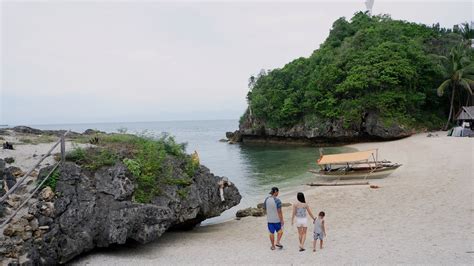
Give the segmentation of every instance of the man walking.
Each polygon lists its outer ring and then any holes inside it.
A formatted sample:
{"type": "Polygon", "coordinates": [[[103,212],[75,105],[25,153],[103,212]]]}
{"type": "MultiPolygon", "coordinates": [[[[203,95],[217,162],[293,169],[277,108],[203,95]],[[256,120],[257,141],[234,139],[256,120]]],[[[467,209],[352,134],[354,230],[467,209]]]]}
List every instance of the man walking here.
{"type": "Polygon", "coordinates": [[[271,249],[275,251],[275,246],[281,249],[283,247],[280,243],[281,238],[282,238],[284,222],[281,208],[282,206],[281,200],[277,198],[279,193],[279,189],[277,187],[273,187],[270,192],[271,196],[267,197],[264,202],[263,207],[265,208],[267,215],[268,229],[270,233],[271,249]],[[275,233],[277,233],[277,240],[275,245],[275,233]]]}

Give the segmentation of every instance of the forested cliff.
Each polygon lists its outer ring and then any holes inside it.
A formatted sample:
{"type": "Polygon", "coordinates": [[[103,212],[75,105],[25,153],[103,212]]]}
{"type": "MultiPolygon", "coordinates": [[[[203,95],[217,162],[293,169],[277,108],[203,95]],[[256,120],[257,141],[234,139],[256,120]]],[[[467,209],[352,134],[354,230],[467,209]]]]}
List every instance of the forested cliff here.
{"type": "Polygon", "coordinates": [[[260,74],[249,79],[248,108],[240,121],[240,133],[246,138],[303,138],[311,140],[328,140],[389,139],[403,137],[422,129],[440,129],[449,109],[448,97],[439,97],[436,90],[445,79],[446,74],[438,55],[448,55],[451,49],[463,41],[462,35],[454,31],[441,28],[437,25],[430,26],[391,19],[388,15],[372,16],[359,11],[348,22],[344,17],[335,21],[328,37],[322,45],[307,58],[301,57],[280,68],[266,71],[262,70],[260,74]]]}

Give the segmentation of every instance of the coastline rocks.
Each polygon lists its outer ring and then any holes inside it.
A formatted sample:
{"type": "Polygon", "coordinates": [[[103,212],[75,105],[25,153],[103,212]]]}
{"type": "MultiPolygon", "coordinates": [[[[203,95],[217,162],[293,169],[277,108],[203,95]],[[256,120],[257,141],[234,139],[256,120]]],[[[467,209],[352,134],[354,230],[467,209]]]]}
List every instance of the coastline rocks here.
{"type": "Polygon", "coordinates": [[[233,132],[226,132],[226,137],[230,143],[242,142],[242,135],[240,131],[238,130],[237,130],[233,132]]]}
{"type": "Polygon", "coordinates": [[[390,124],[385,124],[377,112],[367,112],[360,123],[356,124],[345,125],[343,120],[322,120],[315,118],[297,124],[291,127],[273,128],[267,125],[265,122],[250,116],[248,110],[244,116],[246,118],[239,123],[239,130],[228,136],[240,135],[240,140],[244,142],[275,142],[279,143],[283,142],[292,143],[310,144],[314,143],[318,144],[325,143],[339,143],[363,141],[378,140],[386,140],[397,139],[409,136],[414,133],[412,130],[407,129],[400,125],[394,123],[390,124]]]}
{"type": "MultiPolygon", "coordinates": [[[[155,196],[150,204],[143,204],[132,201],[134,186],[134,178],[123,164],[119,162],[113,166],[101,168],[93,174],[73,163],[67,161],[59,169],[60,175],[57,180],[54,202],[45,201],[51,199],[50,189],[44,189],[39,201],[29,207],[30,221],[23,219],[22,228],[14,227],[7,233],[13,237],[0,241],[2,246],[15,238],[18,230],[26,232],[20,239],[22,248],[9,255],[28,259],[27,264],[52,264],[65,263],[82,253],[89,251],[97,247],[106,247],[117,244],[124,244],[130,240],[145,243],[155,240],[169,229],[190,229],[207,218],[214,217],[240,202],[241,196],[234,185],[224,187],[225,201],[220,200],[218,183],[221,178],[212,174],[206,167],[202,166],[195,173],[189,186],[183,187],[176,185],[162,185],[160,196],[155,196]],[[185,194],[177,192],[185,190],[185,194]]],[[[40,170],[39,180],[52,168],[47,167],[40,170]]],[[[177,171],[172,174],[178,178],[184,178],[183,173],[177,171]]],[[[177,164],[182,163],[177,160],[169,162],[177,164]]],[[[7,254],[0,252],[0,259],[7,254]]]]}
{"type": "Polygon", "coordinates": [[[8,164],[11,164],[15,162],[15,159],[12,157],[6,157],[5,159],[4,157],[4,162],[8,164]]]}
{"type": "Polygon", "coordinates": [[[88,129],[86,130],[81,134],[86,135],[102,134],[106,134],[105,132],[98,130],[92,129],[88,129]]]}
{"type": "MultiPolygon", "coordinates": [[[[259,203],[256,208],[251,207],[237,211],[236,216],[238,219],[241,218],[251,216],[258,217],[266,215],[264,214],[266,213],[264,208],[263,207],[263,203],[259,203]]],[[[282,207],[289,207],[293,205],[290,203],[282,203],[282,207]]]]}
{"type": "MultiPolygon", "coordinates": [[[[293,205],[290,203],[282,203],[282,207],[289,207],[293,205]]],[[[259,203],[257,206],[257,208],[262,208],[263,210],[263,203],[259,203]]]]}
{"type": "Polygon", "coordinates": [[[19,133],[30,134],[39,135],[43,134],[43,131],[38,129],[33,128],[25,126],[17,126],[12,128],[13,131],[19,133]]]}
{"type": "MultiPolygon", "coordinates": [[[[2,131],[7,132],[7,130],[12,130],[13,132],[25,134],[34,135],[47,135],[62,136],[68,130],[42,130],[29,127],[25,126],[16,126],[16,127],[4,129],[5,130],[2,131]]],[[[76,137],[81,135],[82,134],[75,132],[71,131],[68,133],[68,137],[76,137]]]]}
{"type": "Polygon", "coordinates": [[[254,208],[251,207],[237,211],[236,216],[236,217],[240,218],[250,216],[258,217],[266,215],[265,214],[265,210],[262,208],[254,208]]]}

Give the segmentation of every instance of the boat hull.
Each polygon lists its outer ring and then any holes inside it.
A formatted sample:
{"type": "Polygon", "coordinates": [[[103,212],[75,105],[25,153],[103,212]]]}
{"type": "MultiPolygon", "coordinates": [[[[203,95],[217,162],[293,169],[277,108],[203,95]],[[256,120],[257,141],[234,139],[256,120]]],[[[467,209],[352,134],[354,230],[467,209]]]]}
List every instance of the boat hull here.
{"type": "Polygon", "coordinates": [[[379,169],[374,170],[372,173],[370,169],[355,169],[347,171],[342,170],[340,171],[326,171],[322,170],[318,171],[309,171],[321,178],[332,179],[346,180],[351,179],[379,179],[384,178],[392,174],[397,168],[402,165],[396,164],[397,165],[384,166],[379,169]]]}

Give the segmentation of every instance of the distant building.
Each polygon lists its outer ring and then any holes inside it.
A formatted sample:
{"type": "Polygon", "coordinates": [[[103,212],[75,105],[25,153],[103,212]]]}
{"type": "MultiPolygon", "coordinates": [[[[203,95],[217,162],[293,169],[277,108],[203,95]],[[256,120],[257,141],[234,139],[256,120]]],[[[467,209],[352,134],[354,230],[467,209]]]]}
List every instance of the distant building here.
{"type": "Polygon", "coordinates": [[[469,123],[470,127],[472,128],[474,124],[474,106],[463,106],[460,110],[456,116],[456,122],[457,120],[459,125],[463,124],[465,122],[469,123]]]}
{"type": "MultiPolygon", "coordinates": [[[[474,21],[471,21],[470,24],[470,28],[472,32],[474,29],[474,21]]],[[[474,39],[471,39],[471,48],[474,48],[474,39]]]]}

